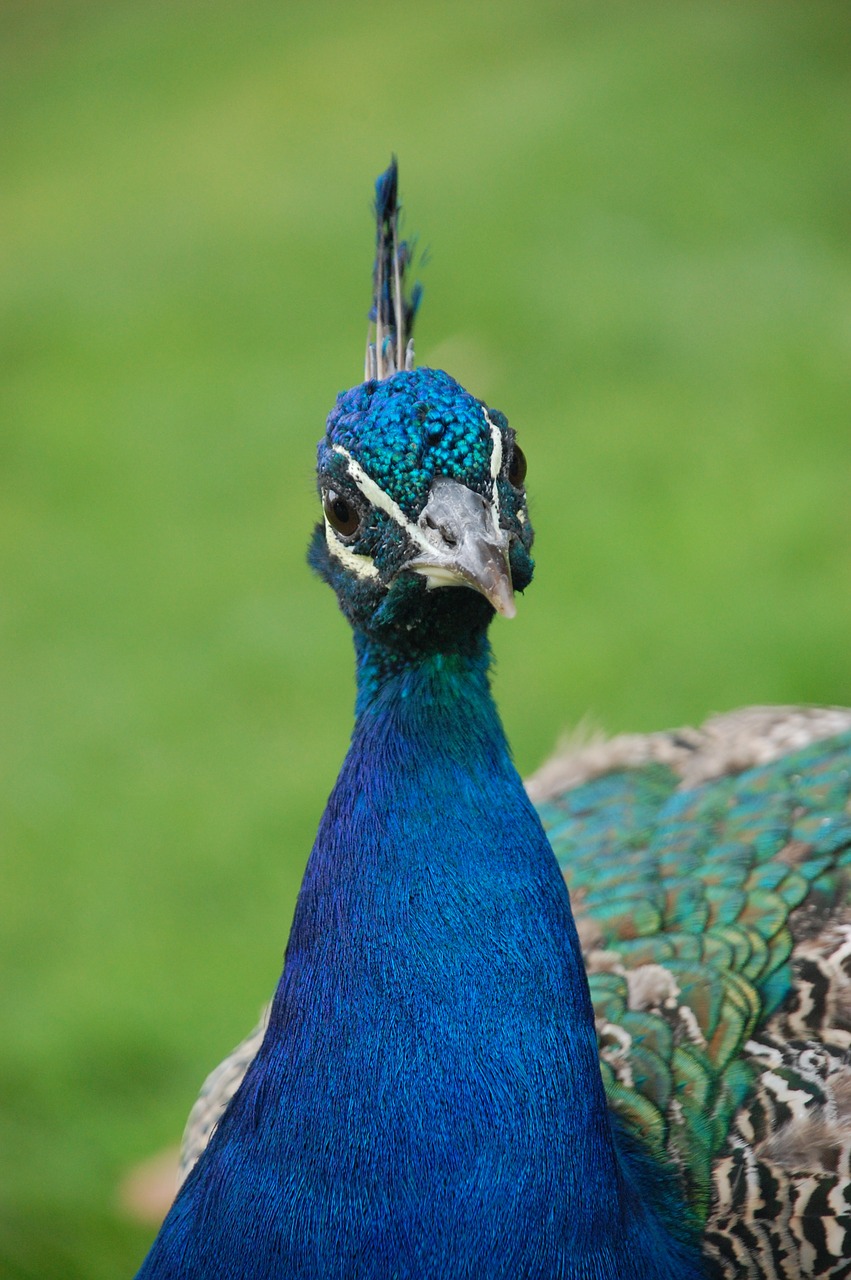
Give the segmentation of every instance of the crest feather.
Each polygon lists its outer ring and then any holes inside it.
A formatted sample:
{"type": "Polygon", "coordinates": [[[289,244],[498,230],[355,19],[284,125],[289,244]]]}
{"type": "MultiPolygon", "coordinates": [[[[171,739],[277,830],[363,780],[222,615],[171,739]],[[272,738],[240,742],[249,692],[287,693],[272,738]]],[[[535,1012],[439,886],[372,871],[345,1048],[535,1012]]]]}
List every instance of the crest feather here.
{"type": "Polygon", "coordinates": [[[401,369],[412,370],[414,362],[412,330],[422,293],[420,285],[416,284],[407,298],[405,294],[405,275],[413,254],[413,245],[399,239],[399,224],[401,209],[398,200],[398,165],[394,155],[388,169],[377,178],[375,189],[376,251],[373,273],[373,303],[370,311],[364,375],[365,381],[385,379],[401,369]]]}

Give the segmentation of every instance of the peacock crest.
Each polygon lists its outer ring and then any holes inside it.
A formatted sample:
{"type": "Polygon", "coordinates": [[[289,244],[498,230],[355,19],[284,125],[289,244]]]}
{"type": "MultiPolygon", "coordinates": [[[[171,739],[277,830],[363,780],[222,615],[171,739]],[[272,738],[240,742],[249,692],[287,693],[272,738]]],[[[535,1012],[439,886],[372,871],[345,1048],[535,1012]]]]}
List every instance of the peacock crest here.
{"type": "Polygon", "coordinates": [[[373,301],[370,313],[365,362],[364,381],[384,380],[399,370],[412,370],[414,366],[413,328],[422,293],[420,285],[416,283],[407,295],[406,279],[413,255],[413,244],[400,238],[401,207],[398,201],[398,166],[394,156],[388,169],[377,178],[375,190],[376,246],[373,273],[373,301]]]}

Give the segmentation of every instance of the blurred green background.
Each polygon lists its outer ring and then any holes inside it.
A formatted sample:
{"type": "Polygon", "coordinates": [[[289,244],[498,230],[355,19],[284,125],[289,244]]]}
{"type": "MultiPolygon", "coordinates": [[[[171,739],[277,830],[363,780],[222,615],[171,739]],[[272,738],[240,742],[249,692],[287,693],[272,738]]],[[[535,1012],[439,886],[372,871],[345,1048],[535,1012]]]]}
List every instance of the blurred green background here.
{"type": "Polygon", "coordinates": [[[115,1208],[118,1183],[133,1164],[177,1138],[201,1078],[248,1028],[276,980],[302,866],[351,730],[351,642],[329,591],[310,578],[303,556],[316,509],[312,451],[336,392],[360,379],[371,262],[371,181],[396,150],[409,229],[432,249],[417,345],[420,364],[440,364],[509,415],[527,453],[540,571],[515,623],[494,626],[498,694],[521,769],[529,772],[583,715],[610,731],[664,728],[747,702],[851,702],[851,223],[848,6],[816,0],[634,3],[422,0],[414,5],[161,0],[0,4],[2,363],[0,439],[2,594],[2,1036],[0,1040],[0,1276],[97,1280],[132,1275],[152,1235],[115,1208]]]}

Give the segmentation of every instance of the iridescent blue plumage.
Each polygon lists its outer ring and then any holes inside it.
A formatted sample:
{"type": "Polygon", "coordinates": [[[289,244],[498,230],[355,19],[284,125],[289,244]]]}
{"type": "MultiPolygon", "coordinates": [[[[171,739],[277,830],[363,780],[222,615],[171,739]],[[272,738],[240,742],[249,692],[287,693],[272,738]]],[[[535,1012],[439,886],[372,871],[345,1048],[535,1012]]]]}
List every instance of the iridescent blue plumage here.
{"type": "MultiPolygon", "coordinates": [[[[735,1275],[758,1230],[752,1223],[790,1152],[748,1147],[747,1132],[766,1128],[774,1079],[784,1100],[801,1090],[839,1107],[843,1021],[830,1006],[834,1039],[824,1060],[787,1052],[793,1030],[814,1031],[812,1007],[792,1008],[805,952],[792,946],[829,926],[841,933],[851,832],[845,812],[851,787],[851,744],[841,739],[765,769],[684,782],[677,751],[696,754],[693,741],[676,737],[620,769],[615,759],[539,783],[537,812],[513,766],[489,687],[488,625],[533,576],[524,461],[508,422],[439,370],[398,368],[339,395],[318,450],[318,488],[325,516],[311,540],[310,562],[333,589],[354,630],[358,693],[353,740],[311,852],[266,1033],[142,1267],[141,1280],[294,1280],[298,1277],[614,1280],[686,1280],[704,1274],[699,1233],[717,1275],[735,1275]],[[578,932],[564,880],[575,896],[578,932]]],[[[396,169],[378,187],[377,339],[368,364],[385,367],[384,343],[399,352],[402,274],[396,271],[396,169]]],[[[763,1234],[756,1275],[789,1258],[803,1194],[797,1181],[778,1235],[763,1234]]],[[[838,1173],[816,1190],[841,1208],[847,1187],[838,1173]]]]}
{"type": "Polygon", "coordinates": [[[581,960],[563,882],[513,766],[487,688],[487,648],[482,635],[477,655],[438,654],[385,680],[360,715],[346,763],[323,819],[302,888],[281,981],[262,1048],[205,1154],[186,1184],[141,1275],[266,1278],[347,1275],[386,1277],[650,1276],[697,1274],[667,1239],[646,1200],[661,1197],[655,1170],[652,1188],[639,1190],[640,1173],[618,1155],[601,1086],[594,1087],[597,1049],[581,960]]]}

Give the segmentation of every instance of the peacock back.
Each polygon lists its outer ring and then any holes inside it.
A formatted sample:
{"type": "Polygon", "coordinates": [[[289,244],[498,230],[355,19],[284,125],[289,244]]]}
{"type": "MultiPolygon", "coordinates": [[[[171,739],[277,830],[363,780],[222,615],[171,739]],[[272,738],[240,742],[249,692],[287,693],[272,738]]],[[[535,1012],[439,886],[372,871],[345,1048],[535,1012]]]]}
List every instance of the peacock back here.
{"type": "Polygon", "coordinates": [[[851,1276],[851,892],[851,715],[838,711],[779,710],[721,716],[703,731],[619,739],[553,760],[528,784],[571,892],[595,1011],[602,1072],[611,1107],[629,1129],[640,1134],[658,1159],[674,1163],[689,1201],[704,1228],[704,1250],[711,1272],[722,1277],[851,1276]]]}

